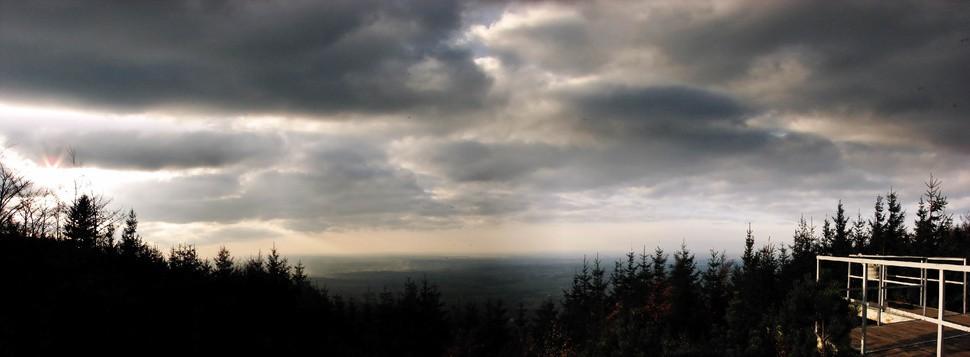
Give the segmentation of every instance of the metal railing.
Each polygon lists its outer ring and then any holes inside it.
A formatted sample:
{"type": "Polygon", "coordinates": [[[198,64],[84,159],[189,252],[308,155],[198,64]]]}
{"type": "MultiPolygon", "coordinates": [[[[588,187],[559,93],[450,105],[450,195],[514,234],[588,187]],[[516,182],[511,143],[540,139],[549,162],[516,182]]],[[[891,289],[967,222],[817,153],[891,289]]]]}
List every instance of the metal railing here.
{"type": "Polygon", "coordinates": [[[860,302],[862,314],[860,352],[863,356],[866,352],[866,331],[870,305],[868,293],[870,281],[877,281],[876,318],[877,324],[882,324],[884,312],[895,314],[908,318],[935,323],[937,327],[937,356],[943,356],[943,326],[970,333],[970,327],[944,320],[945,304],[945,286],[949,284],[962,286],[962,314],[966,314],[967,304],[967,275],[970,270],[966,258],[903,256],[885,256],[856,254],[848,257],[816,256],[816,282],[820,279],[821,261],[842,262],[847,263],[846,300],[852,301],[851,292],[861,290],[860,302]],[[891,289],[914,289],[919,287],[920,293],[919,304],[922,308],[922,315],[893,309],[887,309],[887,292],[891,289]],[[936,282],[939,292],[936,318],[926,316],[928,288],[927,282],[936,282]],[[962,273],[962,281],[946,281],[945,272],[955,272],[962,273]],[[899,271],[917,269],[920,276],[908,276],[899,271]],[[853,264],[858,264],[862,269],[861,275],[853,275],[853,264]],[[861,288],[853,289],[853,279],[862,280],[861,288]],[[928,272],[938,270],[938,279],[930,278],[928,272]],[[890,274],[890,268],[894,268],[896,274],[890,274]],[[955,262],[949,264],[938,262],[955,262]]]}

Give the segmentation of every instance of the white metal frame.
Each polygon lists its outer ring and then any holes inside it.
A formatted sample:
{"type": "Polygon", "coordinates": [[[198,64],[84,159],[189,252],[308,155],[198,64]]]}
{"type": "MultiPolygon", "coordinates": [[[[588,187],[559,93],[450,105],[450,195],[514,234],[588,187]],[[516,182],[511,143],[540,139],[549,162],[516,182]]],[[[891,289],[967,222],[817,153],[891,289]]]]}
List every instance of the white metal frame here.
{"type": "Polygon", "coordinates": [[[870,303],[868,299],[869,265],[878,266],[877,324],[881,324],[883,312],[898,314],[910,318],[935,323],[937,327],[937,356],[943,356],[943,326],[970,333],[970,327],[944,320],[945,305],[944,298],[945,284],[962,285],[962,313],[966,315],[967,303],[967,275],[970,270],[966,258],[860,255],[846,257],[816,256],[816,282],[820,277],[821,261],[842,262],[847,263],[847,272],[846,299],[851,301],[852,279],[862,279],[862,298],[861,302],[862,312],[860,354],[866,354],[866,328],[870,303]],[[887,284],[899,285],[894,288],[920,288],[920,304],[924,310],[922,315],[887,309],[886,302],[886,291],[891,288],[887,284]],[[939,292],[936,318],[926,316],[927,296],[927,282],[937,282],[939,292]],[[888,267],[919,269],[921,276],[915,277],[897,274],[887,275],[888,267]],[[962,281],[947,281],[944,273],[948,271],[962,273],[962,281]],[[852,275],[852,264],[859,264],[862,268],[862,276],[852,275]],[[938,279],[930,279],[927,272],[938,269],[938,279]],[[958,264],[935,263],[948,261],[958,264]]]}

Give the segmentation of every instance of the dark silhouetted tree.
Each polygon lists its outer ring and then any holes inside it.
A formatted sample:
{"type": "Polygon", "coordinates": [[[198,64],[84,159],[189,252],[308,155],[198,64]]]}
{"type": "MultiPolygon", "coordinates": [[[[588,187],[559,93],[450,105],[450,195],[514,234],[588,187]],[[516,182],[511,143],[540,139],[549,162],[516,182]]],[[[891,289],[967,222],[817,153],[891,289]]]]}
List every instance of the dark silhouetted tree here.
{"type": "Polygon", "coordinates": [[[944,241],[952,227],[952,216],[946,212],[947,198],[942,192],[942,182],[931,175],[929,181],[926,182],[926,190],[919,201],[914,230],[914,241],[916,253],[923,255],[934,255],[939,254],[944,241]]]}
{"type": "Polygon", "coordinates": [[[886,240],[886,214],[884,206],[884,198],[881,196],[877,196],[875,201],[873,218],[869,220],[870,244],[870,252],[877,254],[886,254],[887,249],[886,240]]]}
{"type": "Polygon", "coordinates": [[[905,223],[905,218],[906,214],[902,207],[897,195],[894,191],[890,190],[886,197],[886,202],[888,214],[885,227],[883,233],[884,235],[883,240],[886,254],[908,254],[912,252],[905,223]]]}
{"type": "Polygon", "coordinates": [[[186,275],[198,276],[208,273],[210,269],[209,263],[199,258],[196,248],[192,245],[180,244],[171,249],[168,261],[169,267],[172,271],[186,275]]]}
{"type": "Polygon", "coordinates": [[[274,245],[271,250],[269,255],[267,256],[266,265],[266,270],[270,278],[275,282],[280,283],[289,282],[291,269],[286,258],[280,255],[274,245]]]}
{"type": "Polygon", "coordinates": [[[137,231],[138,223],[137,217],[134,210],[130,210],[125,221],[125,226],[122,232],[119,244],[119,251],[123,256],[132,257],[137,256],[142,249],[143,244],[137,231]]]}
{"type": "Polygon", "coordinates": [[[697,314],[701,310],[698,280],[698,273],[696,267],[694,255],[687,249],[686,243],[682,243],[680,250],[675,253],[669,281],[670,287],[671,316],[676,317],[671,319],[671,333],[692,340],[698,338],[703,331],[697,323],[701,317],[697,314]]]}
{"type": "Polygon", "coordinates": [[[867,230],[868,226],[866,220],[861,215],[861,211],[857,213],[857,217],[852,223],[850,230],[850,239],[852,243],[854,252],[859,253],[870,253],[870,231],[867,230]]]}
{"type": "Polygon", "coordinates": [[[223,279],[228,279],[235,275],[236,271],[234,259],[232,257],[229,250],[225,246],[221,246],[214,260],[214,273],[216,277],[223,279]]]}
{"type": "Polygon", "coordinates": [[[849,219],[845,214],[844,207],[841,200],[839,200],[835,216],[833,218],[833,230],[831,238],[831,254],[838,256],[846,256],[852,249],[852,243],[850,239],[849,219]]]}
{"type": "Polygon", "coordinates": [[[710,256],[707,262],[707,266],[701,277],[705,315],[710,323],[708,332],[712,339],[710,343],[719,349],[723,348],[722,333],[726,328],[726,323],[725,318],[730,297],[731,288],[729,285],[730,262],[726,262],[724,252],[719,252],[715,250],[710,250],[710,256]]]}
{"type": "Polygon", "coordinates": [[[64,226],[64,236],[78,246],[83,247],[93,247],[96,242],[98,234],[97,229],[97,213],[92,200],[88,195],[82,195],[75,200],[69,208],[64,226]]]}

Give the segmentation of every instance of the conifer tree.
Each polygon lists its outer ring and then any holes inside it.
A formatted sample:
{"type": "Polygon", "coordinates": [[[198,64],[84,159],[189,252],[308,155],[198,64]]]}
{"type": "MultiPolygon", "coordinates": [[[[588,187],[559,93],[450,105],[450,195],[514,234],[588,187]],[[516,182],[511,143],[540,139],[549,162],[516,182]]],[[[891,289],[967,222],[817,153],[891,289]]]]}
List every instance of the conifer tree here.
{"type": "Polygon", "coordinates": [[[700,308],[699,299],[698,276],[694,255],[687,249],[686,244],[682,242],[681,249],[674,254],[674,261],[671,269],[670,280],[671,292],[670,296],[671,308],[671,316],[676,317],[671,320],[671,327],[674,334],[684,335],[690,338],[698,337],[699,327],[696,323],[700,317],[696,313],[700,308]]]}
{"type": "Polygon", "coordinates": [[[291,279],[294,285],[298,287],[309,287],[309,279],[305,271],[305,267],[302,262],[303,261],[298,261],[296,265],[293,267],[293,271],[291,279]]]}
{"type": "Polygon", "coordinates": [[[170,255],[168,260],[170,269],[176,272],[187,275],[199,275],[208,273],[209,267],[207,262],[199,258],[198,253],[194,245],[180,244],[171,249],[170,255]]]}
{"type": "Polygon", "coordinates": [[[247,279],[253,280],[257,280],[265,278],[266,272],[265,261],[261,253],[258,253],[257,256],[250,258],[243,267],[242,271],[247,279]]]}
{"type": "Polygon", "coordinates": [[[886,254],[886,234],[885,230],[886,226],[886,219],[883,198],[881,195],[876,197],[876,200],[874,206],[874,213],[873,218],[869,220],[870,244],[870,250],[877,254],[886,254]]]}
{"type": "Polygon", "coordinates": [[[884,229],[884,243],[887,254],[907,254],[911,252],[909,240],[906,233],[905,218],[906,214],[899,201],[896,192],[890,190],[886,197],[888,216],[886,220],[886,225],[884,229]]]}
{"type": "Polygon", "coordinates": [[[835,216],[833,218],[834,229],[832,237],[832,254],[838,256],[844,256],[850,253],[851,249],[850,233],[848,224],[850,219],[845,214],[844,206],[841,200],[839,200],[835,216]]]}
{"type": "Polygon", "coordinates": [[[866,221],[862,218],[861,211],[857,213],[857,218],[852,223],[850,231],[850,236],[855,253],[870,253],[870,233],[867,229],[866,221]]]}
{"type": "Polygon", "coordinates": [[[919,253],[925,255],[934,255],[939,253],[939,249],[943,247],[943,242],[952,227],[952,216],[946,213],[947,199],[942,192],[942,182],[931,175],[929,180],[925,184],[927,188],[923,195],[919,200],[915,223],[914,242],[919,253]]]}
{"type": "Polygon", "coordinates": [[[229,250],[225,246],[221,246],[214,261],[214,272],[216,277],[224,279],[228,278],[234,275],[236,271],[234,261],[229,250]]]}
{"type": "Polygon", "coordinates": [[[652,257],[651,265],[653,268],[653,275],[655,288],[657,286],[665,285],[668,277],[667,274],[667,259],[668,257],[665,253],[663,249],[658,246],[655,250],[654,254],[652,257]]]}
{"type": "Polygon", "coordinates": [[[710,252],[710,256],[707,262],[707,266],[701,277],[704,301],[706,310],[711,322],[711,335],[717,336],[723,328],[725,323],[725,316],[729,299],[729,280],[730,264],[725,261],[725,254],[712,249],[710,252]]]}
{"type": "Polygon", "coordinates": [[[834,254],[833,249],[834,234],[831,225],[830,221],[827,216],[823,221],[822,232],[821,246],[819,250],[820,253],[824,253],[830,255],[834,254]]]}
{"type": "Polygon", "coordinates": [[[754,237],[752,229],[750,222],[746,231],[745,243],[742,258],[742,263],[744,266],[748,266],[752,263],[754,255],[754,237]]]}
{"type": "Polygon", "coordinates": [[[92,199],[86,195],[80,195],[72,204],[69,208],[64,226],[64,236],[69,240],[74,242],[77,246],[84,247],[93,247],[97,240],[98,235],[97,228],[97,213],[92,199]]]}
{"type": "Polygon", "coordinates": [[[130,210],[125,221],[125,226],[122,232],[119,247],[120,252],[124,256],[133,257],[137,256],[141,249],[142,243],[137,231],[138,223],[137,217],[134,210],[130,210]]]}
{"type": "Polygon", "coordinates": [[[277,250],[274,245],[267,257],[266,266],[267,273],[269,274],[270,278],[277,282],[287,282],[290,277],[290,272],[291,268],[289,266],[286,258],[279,255],[277,250]]]}
{"type": "Polygon", "coordinates": [[[818,243],[815,234],[815,227],[808,222],[803,215],[801,216],[793,236],[793,243],[791,247],[792,257],[795,264],[806,264],[808,258],[812,258],[816,255],[818,243]]]}

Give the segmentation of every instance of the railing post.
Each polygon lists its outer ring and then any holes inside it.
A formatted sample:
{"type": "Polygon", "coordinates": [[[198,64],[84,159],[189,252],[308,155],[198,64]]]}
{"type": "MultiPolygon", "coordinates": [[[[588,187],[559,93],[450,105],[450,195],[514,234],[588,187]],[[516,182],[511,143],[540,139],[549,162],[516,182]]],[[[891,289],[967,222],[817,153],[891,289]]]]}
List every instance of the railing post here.
{"type": "MultiPolygon", "coordinates": [[[[817,255],[816,258],[816,287],[817,289],[819,285],[820,275],[820,260],[817,255]]],[[[816,338],[817,341],[821,341],[821,337],[819,334],[819,323],[816,319],[816,321],[814,321],[814,330],[816,338]]]]}
{"type": "MultiPolygon", "coordinates": [[[[963,273],[962,298],[961,296],[962,304],[962,314],[966,315],[967,311],[967,273],[965,270],[963,273]]],[[[966,266],[967,259],[965,257],[963,260],[963,265],[966,266]]]]}
{"type": "Polygon", "coordinates": [[[862,263],[863,270],[862,299],[862,318],[861,327],[860,350],[860,355],[865,355],[866,351],[866,332],[868,312],[867,294],[868,276],[868,263],[862,263]]]}
{"type": "Polygon", "coordinates": [[[941,268],[939,271],[939,301],[938,310],[937,333],[937,357],[943,356],[943,334],[944,304],[944,286],[945,282],[944,277],[944,270],[941,268]]]}
{"type": "Polygon", "coordinates": [[[851,285],[851,262],[847,262],[847,280],[846,299],[848,300],[850,299],[851,285]]]}
{"type": "MultiPolygon", "coordinates": [[[[927,309],[926,308],[927,303],[926,294],[927,272],[925,268],[921,268],[921,279],[920,296],[920,300],[922,308],[922,316],[926,316],[927,309]]],[[[926,259],[922,259],[922,263],[926,263],[926,259]]]]}
{"type": "Polygon", "coordinates": [[[884,298],[883,294],[884,290],[884,285],[885,265],[879,265],[879,274],[878,289],[877,298],[878,302],[877,319],[877,325],[882,325],[882,311],[884,307],[884,298]]]}

